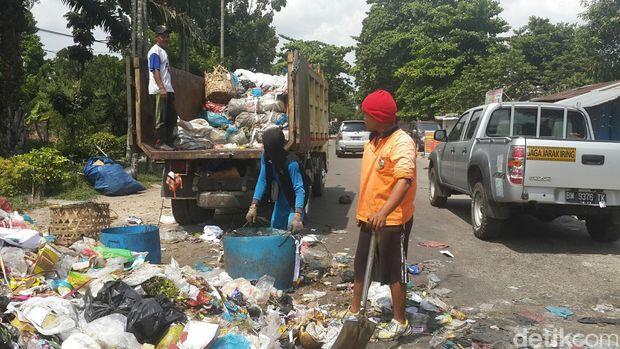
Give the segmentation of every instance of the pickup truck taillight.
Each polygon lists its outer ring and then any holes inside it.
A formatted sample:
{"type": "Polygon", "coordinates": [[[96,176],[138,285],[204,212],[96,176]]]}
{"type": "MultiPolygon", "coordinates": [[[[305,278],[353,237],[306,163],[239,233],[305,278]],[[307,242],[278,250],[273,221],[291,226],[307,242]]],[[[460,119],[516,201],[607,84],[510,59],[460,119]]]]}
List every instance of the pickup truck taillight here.
{"type": "Polygon", "coordinates": [[[510,156],[507,163],[508,167],[508,175],[509,181],[513,184],[523,184],[524,172],[525,150],[525,146],[511,146],[510,156]]]}

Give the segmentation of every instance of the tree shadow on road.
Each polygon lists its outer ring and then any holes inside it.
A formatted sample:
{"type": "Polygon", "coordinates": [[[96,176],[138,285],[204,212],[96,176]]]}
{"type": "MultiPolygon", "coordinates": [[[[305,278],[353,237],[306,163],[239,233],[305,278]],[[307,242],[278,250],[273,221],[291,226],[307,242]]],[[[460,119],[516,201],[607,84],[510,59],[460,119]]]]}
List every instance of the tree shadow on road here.
{"type": "Polygon", "coordinates": [[[350,191],[346,191],[344,187],[339,186],[335,187],[326,187],[321,197],[311,198],[309,213],[306,221],[309,228],[316,228],[318,234],[328,234],[333,230],[337,230],[346,229],[350,219],[349,215],[355,213],[354,207],[356,194],[350,191]],[[351,198],[352,204],[339,204],[339,198],[343,195],[347,195],[351,198]]]}
{"type": "MultiPolygon", "coordinates": [[[[584,222],[568,216],[562,216],[550,222],[544,222],[531,215],[519,214],[510,219],[504,234],[491,242],[502,244],[514,251],[522,253],[578,254],[607,254],[620,255],[620,242],[612,243],[602,243],[591,240],[584,222]]],[[[470,207],[470,199],[464,198],[450,198],[445,206],[448,210],[468,224],[471,224],[470,207]]]]}

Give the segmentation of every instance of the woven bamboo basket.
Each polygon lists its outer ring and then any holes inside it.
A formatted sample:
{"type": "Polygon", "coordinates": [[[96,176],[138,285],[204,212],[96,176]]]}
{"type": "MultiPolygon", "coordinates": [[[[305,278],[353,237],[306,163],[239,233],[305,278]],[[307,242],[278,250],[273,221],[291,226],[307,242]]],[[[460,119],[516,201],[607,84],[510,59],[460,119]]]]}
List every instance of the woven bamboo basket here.
{"type": "Polygon", "coordinates": [[[85,237],[93,238],[97,240],[102,229],[109,227],[112,219],[110,215],[109,203],[83,202],[65,205],[56,205],[50,206],[51,217],[51,221],[49,229],[50,234],[56,236],[56,244],[64,246],[69,246],[85,237]]]}
{"type": "Polygon", "coordinates": [[[220,65],[218,65],[213,71],[212,73],[205,72],[205,97],[210,101],[217,103],[226,104],[235,96],[236,92],[231,79],[230,74],[226,68],[220,65]]]}

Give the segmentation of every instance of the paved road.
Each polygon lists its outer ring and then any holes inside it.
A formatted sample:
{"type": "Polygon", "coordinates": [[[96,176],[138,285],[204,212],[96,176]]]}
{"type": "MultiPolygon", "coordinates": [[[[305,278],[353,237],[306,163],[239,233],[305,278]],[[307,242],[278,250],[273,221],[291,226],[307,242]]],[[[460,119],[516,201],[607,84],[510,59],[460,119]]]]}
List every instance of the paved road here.
{"type": "MultiPolygon", "coordinates": [[[[581,222],[568,218],[562,218],[550,223],[541,223],[530,217],[519,217],[514,220],[512,232],[496,242],[485,242],[474,238],[469,222],[469,200],[466,196],[451,197],[445,209],[432,208],[428,202],[427,159],[419,158],[418,163],[418,190],[414,228],[409,246],[409,263],[415,263],[428,260],[440,261],[437,273],[442,280],[440,286],[453,291],[444,301],[454,306],[478,306],[483,303],[495,305],[488,315],[492,322],[510,318],[514,312],[526,310],[544,314],[546,305],[568,306],[579,316],[601,316],[590,309],[598,304],[611,304],[616,310],[620,308],[620,243],[600,244],[590,240],[581,222]],[[442,256],[437,250],[419,247],[418,243],[426,240],[437,240],[449,244],[455,259],[442,256]]],[[[332,146],[325,195],[312,200],[307,225],[318,234],[325,234],[326,243],[332,253],[345,252],[354,255],[357,238],[355,215],[361,161],[359,157],[336,158],[332,146]],[[354,199],[352,205],[340,205],[337,200],[346,193],[354,199]],[[345,234],[331,234],[335,230],[345,230],[345,234]]],[[[151,188],[143,194],[117,198],[99,197],[103,201],[110,202],[120,217],[114,225],[124,225],[127,215],[139,215],[148,224],[157,224],[162,203],[158,188],[151,188]]],[[[163,263],[174,257],[182,264],[192,264],[199,260],[216,263],[216,259],[204,255],[217,255],[218,250],[205,251],[204,244],[185,243],[165,244],[166,250],[163,255],[163,263]]],[[[581,333],[620,333],[619,327],[580,326],[574,319],[559,322],[550,318],[545,322],[581,333]]],[[[243,213],[217,215],[214,223],[225,229],[237,227],[243,224],[243,213]]],[[[426,348],[428,337],[423,337],[420,343],[406,344],[402,348],[426,348]]],[[[37,221],[49,221],[49,209],[36,211],[37,221]]],[[[202,225],[181,227],[191,233],[202,231],[202,225]]],[[[426,276],[414,277],[415,284],[426,284],[426,276]]],[[[169,200],[164,200],[163,213],[170,214],[169,200]]],[[[606,314],[620,318],[620,310],[606,314]]]]}
{"type": "MultiPolygon", "coordinates": [[[[520,216],[512,221],[512,230],[503,238],[494,242],[481,241],[474,237],[470,225],[470,199],[464,195],[451,197],[445,209],[432,208],[428,202],[427,159],[419,158],[417,162],[418,187],[414,225],[409,247],[409,262],[414,263],[431,259],[441,261],[443,265],[438,274],[442,280],[441,286],[452,290],[449,301],[454,306],[477,306],[483,303],[493,303],[495,311],[508,314],[525,309],[543,313],[545,305],[559,305],[568,306],[579,315],[594,315],[591,307],[602,303],[614,305],[616,309],[620,309],[620,243],[610,244],[597,243],[590,240],[583,223],[568,217],[562,217],[550,223],[543,223],[529,216],[520,216]],[[418,243],[427,240],[438,240],[450,245],[449,250],[455,255],[454,259],[444,257],[437,250],[419,247],[418,243]]],[[[331,153],[325,195],[312,201],[309,224],[318,231],[346,229],[348,234],[334,234],[327,237],[327,244],[332,251],[354,253],[358,229],[355,224],[355,213],[361,160],[358,156],[339,159],[331,153]],[[337,200],[344,193],[353,197],[353,205],[340,205],[337,200]]],[[[567,327],[576,326],[584,331],[592,328],[583,329],[573,323],[566,323],[567,327]]],[[[423,283],[427,281],[418,276],[416,282],[423,283]]],[[[617,326],[611,333],[620,332],[617,326]]]]}

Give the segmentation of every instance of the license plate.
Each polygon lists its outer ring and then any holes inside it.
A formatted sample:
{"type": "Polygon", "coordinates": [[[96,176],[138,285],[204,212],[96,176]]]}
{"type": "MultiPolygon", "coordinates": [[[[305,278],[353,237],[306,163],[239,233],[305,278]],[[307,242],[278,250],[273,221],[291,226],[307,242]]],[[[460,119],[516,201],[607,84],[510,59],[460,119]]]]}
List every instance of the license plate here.
{"type": "Polygon", "coordinates": [[[351,140],[361,140],[361,137],[351,137],[351,140]]]}
{"type": "Polygon", "coordinates": [[[570,190],[566,190],[565,195],[566,201],[572,203],[590,204],[594,205],[602,202],[606,202],[606,194],[597,192],[586,191],[570,190]]]}

